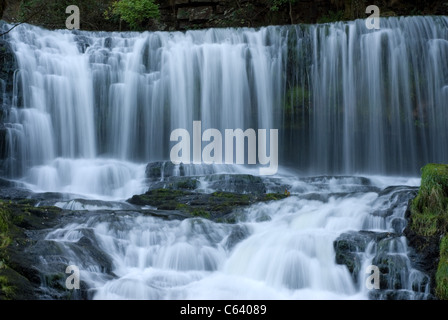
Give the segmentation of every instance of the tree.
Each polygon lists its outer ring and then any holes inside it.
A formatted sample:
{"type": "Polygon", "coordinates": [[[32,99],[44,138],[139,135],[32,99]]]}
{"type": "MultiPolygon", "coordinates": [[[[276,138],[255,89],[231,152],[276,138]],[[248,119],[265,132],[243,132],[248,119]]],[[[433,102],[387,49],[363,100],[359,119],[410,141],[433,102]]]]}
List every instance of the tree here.
{"type": "Polygon", "coordinates": [[[290,20],[291,24],[294,24],[294,21],[292,13],[292,4],[296,2],[298,0],[269,0],[269,1],[271,5],[270,7],[271,11],[278,11],[280,6],[281,6],[288,3],[289,5],[289,12],[290,20]]]}
{"type": "Polygon", "coordinates": [[[154,0],[118,0],[114,1],[109,9],[105,14],[108,19],[112,16],[118,16],[122,20],[128,23],[132,30],[137,30],[141,29],[144,21],[148,19],[157,19],[160,15],[159,8],[158,4],[154,4],[154,0]]]}

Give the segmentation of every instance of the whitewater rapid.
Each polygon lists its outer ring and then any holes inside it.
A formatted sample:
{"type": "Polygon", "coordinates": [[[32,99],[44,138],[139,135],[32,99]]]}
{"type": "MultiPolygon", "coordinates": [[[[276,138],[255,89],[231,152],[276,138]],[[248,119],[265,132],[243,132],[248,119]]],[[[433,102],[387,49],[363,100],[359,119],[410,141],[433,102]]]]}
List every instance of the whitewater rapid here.
{"type": "MultiPolygon", "coordinates": [[[[81,269],[80,277],[88,286],[91,299],[297,299],[371,299],[365,280],[371,274],[361,271],[355,282],[346,266],[335,263],[334,241],[343,233],[362,230],[400,234],[405,224],[404,216],[407,205],[406,201],[396,199],[400,195],[413,194],[420,181],[416,178],[397,178],[376,176],[367,178],[355,177],[317,177],[305,179],[283,178],[283,183],[289,182],[291,195],[283,200],[260,203],[238,210],[234,223],[225,223],[199,218],[175,219],[171,220],[117,208],[111,211],[91,210],[79,215],[70,223],[49,232],[45,241],[53,241],[62,247],[66,258],[81,269]],[[90,238],[111,260],[112,269],[107,272],[78,255],[72,246],[86,237],[90,238]],[[391,210],[392,214],[382,217],[375,214],[385,209],[391,210]],[[391,192],[383,192],[387,186],[402,186],[391,192]],[[397,230],[396,218],[404,223],[397,230]]],[[[390,254],[398,254],[408,259],[409,270],[403,270],[403,291],[411,292],[426,276],[413,268],[408,258],[409,249],[405,238],[401,236],[394,239],[390,254]]],[[[373,242],[367,251],[362,253],[362,268],[367,270],[377,249],[373,242]]]]}

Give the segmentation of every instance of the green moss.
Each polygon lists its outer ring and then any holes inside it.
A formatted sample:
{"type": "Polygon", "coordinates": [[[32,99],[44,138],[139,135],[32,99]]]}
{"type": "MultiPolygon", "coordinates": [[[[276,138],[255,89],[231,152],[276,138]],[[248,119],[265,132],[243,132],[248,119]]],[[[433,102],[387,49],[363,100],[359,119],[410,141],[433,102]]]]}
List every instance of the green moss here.
{"type": "Polygon", "coordinates": [[[0,300],[5,299],[15,299],[16,294],[20,294],[21,286],[25,283],[30,282],[17,270],[15,270],[10,266],[15,264],[10,259],[10,254],[11,250],[15,250],[15,246],[26,245],[27,240],[24,235],[24,229],[43,228],[45,227],[42,222],[45,218],[61,211],[61,208],[51,207],[34,207],[30,201],[13,201],[0,199],[0,300]],[[14,242],[14,247],[10,244],[14,242]]]}
{"type": "Polygon", "coordinates": [[[15,287],[11,286],[6,276],[0,276],[0,296],[4,296],[5,299],[11,299],[14,297],[15,291],[15,287]]]}
{"type": "Polygon", "coordinates": [[[140,195],[135,195],[127,202],[138,205],[148,205],[157,207],[158,209],[167,210],[172,210],[176,209],[178,202],[177,198],[191,194],[185,191],[169,189],[154,189],[156,190],[151,190],[144,194],[140,195]]]}
{"type": "Polygon", "coordinates": [[[232,199],[236,198],[238,196],[234,193],[226,192],[214,192],[213,191],[212,196],[216,197],[232,199]]]}
{"type": "Polygon", "coordinates": [[[195,217],[200,217],[208,219],[216,219],[220,218],[224,215],[228,214],[238,208],[247,206],[257,202],[264,201],[280,200],[286,197],[286,195],[278,193],[262,194],[264,195],[254,194],[244,194],[228,192],[214,192],[210,194],[197,193],[188,191],[169,189],[153,189],[144,194],[133,196],[128,202],[138,205],[148,205],[156,207],[159,210],[178,210],[195,217]]]}
{"type": "Polygon", "coordinates": [[[287,197],[287,195],[280,193],[268,193],[264,195],[264,197],[263,201],[268,201],[279,200],[283,199],[287,197]]]}
{"type": "Polygon", "coordinates": [[[11,216],[10,212],[6,207],[4,203],[0,202],[0,249],[5,248],[11,243],[11,239],[9,235],[9,231],[11,222],[11,216]]]}
{"type": "Polygon", "coordinates": [[[188,205],[182,203],[178,203],[176,206],[176,210],[185,211],[187,211],[189,207],[188,206],[188,205]]]}
{"type": "Polygon", "coordinates": [[[196,217],[200,217],[208,219],[212,218],[209,212],[201,209],[193,208],[190,212],[192,216],[196,217]]]}
{"type": "Polygon", "coordinates": [[[441,241],[440,248],[440,258],[436,274],[436,294],[439,299],[448,300],[448,236],[444,236],[441,241]]]}
{"type": "Polygon", "coordinates": [[[418,235],[427,236],[442,235],[447,232],[448,222],[448,165],[438,164],[429,164],[422,168],[422,179],[418,194],[411,204],[411,227],[418,235]]]}
{"type": "Polygon", "coordinates": [[[448,229],[448,165],[440,164],[428,164],[422,168],[421,186],[418,193],[411,203],[410,227],[417,235],[422,236],[428,239],[437,239],[442,238],[439,247],[439,261],[435,277],[436,288],[435,289],[436,296],[440,299],[448,300],[448,237],[447,233],[448,229]]]}
{"type": "Polygon", "coordinates": [[[176,184],[176,188],[179,189],[184,189],[193,190],[197,188],[199,184],[199,181],[195,179],[188,179],[186,180],[177,182],[176,184]]]}
{"type": "Polygon", "coordinates": [[[303,87],[299,86],[292,86],[288,91],[286,95],[285,111],[291,113],[294,109],[302,107],[307,107],[309,106],[310,96],[310,91],[303,87]]]}

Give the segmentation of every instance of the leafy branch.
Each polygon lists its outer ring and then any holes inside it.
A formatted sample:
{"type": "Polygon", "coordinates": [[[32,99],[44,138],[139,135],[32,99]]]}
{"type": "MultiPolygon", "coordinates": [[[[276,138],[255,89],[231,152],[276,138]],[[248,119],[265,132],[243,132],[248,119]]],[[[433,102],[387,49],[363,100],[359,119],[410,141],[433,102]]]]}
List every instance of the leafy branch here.
{"type": "Polygon", "coordinates": [[[20,25],[28,22],[34,17],[38,14],[42,13],[45,7],[45,5],[43,4],[39,7],[38,7],[36,11],[35,11],[20,22],[15,24],[11,28],[6,31],[2,33],[0,33],[0,37],[5,35],[7,34],[15,28],[20,25]]]}

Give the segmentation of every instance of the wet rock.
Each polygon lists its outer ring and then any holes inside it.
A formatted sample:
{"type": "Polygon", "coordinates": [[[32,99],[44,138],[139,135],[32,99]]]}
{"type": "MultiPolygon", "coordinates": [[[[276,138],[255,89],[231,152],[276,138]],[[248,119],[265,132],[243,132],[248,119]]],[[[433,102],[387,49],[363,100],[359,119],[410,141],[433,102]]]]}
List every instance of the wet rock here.
{"type": "Polygon", "coordinates": [[[171,161],[164,161],[162,162],[153,162],[148,164],[145,172],[148,179],[152,181],[156,181],[171,177],[172,176],[185,176],[184,165],[182,164],[178,165],[174,165],[171,161]]]}
{"type": "Polygon", "coordinates": [[[391,237],[392,234],[385,232],[380,233],[369,231],[358,231],[360,232],[350,231],[340,235],[333,243],[336,255],[335,254],[336,263],[346,265],[352,276],[355,282],[357,283],[362,262],[362,258],[368,246],[371,242],[377,243],[384,238],[391,237]]]}
{"type": "Polygon", "coordinates": [[[342,192],[357,192],[361,193],[372,192],[377,192],[381,191],[381,189],[373,185],[370,179],[364,177],[344,176],[314,176],[299,179],[302,181],[312,185],[320,189],[321,188],[323,189],[333,185],[338,187],[342,192]]]}
{"type": "Polygon", "coordinates": [[[266,187],[262,179],[259,177],[246,174],[216,174],[214,175],[210,175],[205,178],[208,183],[208,187],[214,190],[226,192],[243,193],[258,194],[262,194],[266,193],[266,187]]]}
{"type": "Polygon", "coordinates": [[[53,228],[59,221],[61,209],[52,207],[36,208],[29,203],[30,199],[25,199],[20,201],[4,201],[0,202],[0,220],[3,229],[1,235],[2,244],[0,247],[0,259],[1,263],[0,272],[0,278],[3,283],[0,295],[7,299],[35,299],[42,294],[41,285],[41,272],[40,268],[36,266],[40,260],[41,254],[59,252],[57,247],[51,244],[40,247],[40,241],[35,237],[48,228],[53,228]],[[37,243],[38,247],[34,247],[37,243]]]}
{"type": "Polygon", "coordinates": [[[194,7],[183,7],[178,9],[177,12],[177,19],[180,20],[187,20],[190,22],[199,22],[211,19],[213,16],[213,7],[209,6],[196,6],[194,7]]]}
{"type": "Polygon", "coordinates": [[[88,37],[81,35],[77,35],[76,34],[75,39],[78,49],[81,53],[85,53],[88,47],[90,46],[89,39],[88,37]]]}
{"type": "Polygon", "coordinates": [[[148,206],[156,208],[158,210],[177,210],[195,217],[201,217],[209,219],[216,219],[221,218],[239,208],[246,207],[257,202],[280,200],[286,197],[284,194],[249,194],[226,192],[217,191],[209,194],[193,192],[185,190],[163,189],[154,189],[140,195],[135,195],[130,199],[126,200],[130,203],[141,207],[148,206]]]}
{"type": "Polygon", "coordinates": [[[368,292],[369,299],[376,300],[429,300],[433,300],[436,298],[432,295],[426,295],[422,293],[417,293],[413,291],[409,290],[372,290],[368,292]]]}
{"type": "Polygon", "coordinates": [[[237,244],[248,237],[250,233],[247,227],[245,226],[239,225],[235,225],[227,239],[225,243],[225,248],[229,249],[227,250],[232,250],[237,244]]]}

